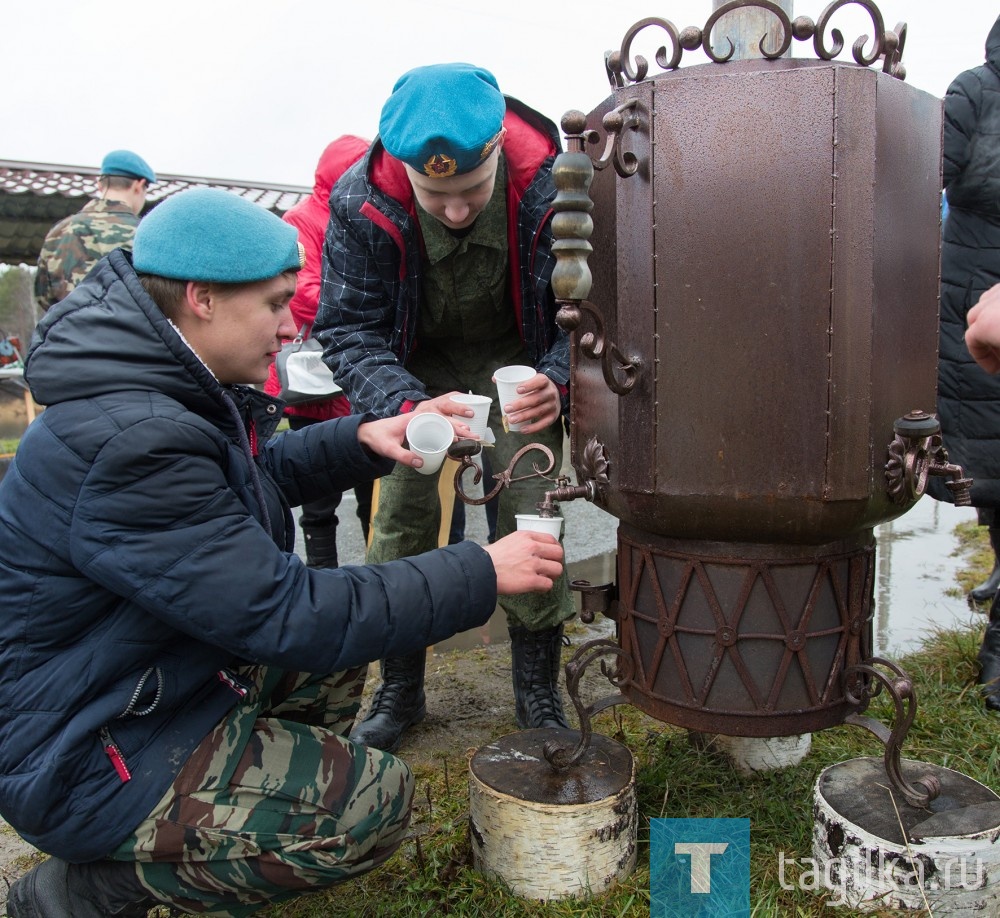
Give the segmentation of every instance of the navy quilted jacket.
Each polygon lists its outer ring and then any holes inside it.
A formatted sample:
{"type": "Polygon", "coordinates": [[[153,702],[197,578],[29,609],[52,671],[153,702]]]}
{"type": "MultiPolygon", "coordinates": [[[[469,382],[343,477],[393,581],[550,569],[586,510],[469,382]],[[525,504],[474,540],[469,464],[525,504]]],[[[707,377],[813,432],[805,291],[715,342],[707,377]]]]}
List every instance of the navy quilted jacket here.
{"type": "MultiPolygon", "coordinates": [[[[404,368],[414,348],[422,297],[422,247],[411,187],[402,166],[376,140],[365,157],[348,170],[334,187],[330,197],[331,217],[324,246],[321,300],[313,333],[324,346],[326,359],[356,411],[375,417],[398,415],[404,402],[425,400],[429,397],[422,383],[404,368]]],[[[504,148],[508,171],[507,191],[510,285],[521,335],[536,369],[551,378],[563,391],[563,415],[568,418],[569,340],[555,322],[557,307],[549,284],[555,259],[551,252],[551,201],[555,194],[550,167],[560,148],[556,126],[536,112],[508,96],[504,148]]]]}
{"type": "MultiPolygon", "coordinates": [[[[986,64],[963,72],[952,82],[945,97],[944,154],[944,180],[949,208],[943,234],[941,270],[941,301],[938,412],[949,457],[974,478],[972,493],[974,506],[1000,508],[1000,380],[979,368],[965,346],[966,315],[984,292],[1000,281],[1000,17],[986,40],[986,64]]],[[[932,494],[940,499],[951,499],[940,479],[932,479],[932,494]]]]}
{"type": "Polygon", "coordinates": [[[0,492],[0,813],[27,841],[69,861],[93,860],[112,851],[154,807],[195,745],[239,700],[244,690],[232,670],[255,662],[314,673],[333,671],[429,645],[486,621],[496,605],[495,573],[488,555],[472,542],[379,566],[313,571],[289,550],[294,539],[289,507],[390,471],[391,462],[373,459],[357,443],[358,418],[339,419],[271,438],[282,403],[248,387],[221,387],[142,289],[126,255],[119,249],[103,260],[70,296],[47,313],[35,334],[25,372],[35,398],[47,407],[26,432],[0,492]]]}

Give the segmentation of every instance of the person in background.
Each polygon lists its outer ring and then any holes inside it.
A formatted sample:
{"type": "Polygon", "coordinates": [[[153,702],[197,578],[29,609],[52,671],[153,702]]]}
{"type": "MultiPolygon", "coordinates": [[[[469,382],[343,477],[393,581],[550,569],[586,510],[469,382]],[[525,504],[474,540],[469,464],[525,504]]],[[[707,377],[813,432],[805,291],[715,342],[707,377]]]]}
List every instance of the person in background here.
{"type": "Polygon", "coordinates": [[[66,297],[83,279],[92,267],[104,256],[119,247],[130,247],[149,186],[156,182],[156,175],[144,159],[129,150],[115,150],[105,155],[97,182],[100,197],[87,203],[79,212],[64,219],[51,228],[45,238],[39,258],[35,281],[35,296],[39,309],[43,312],[66,297]]]}
{"type": "MultiPolygon", "coordinates": [[[[1000,285],[995,285],[981,295],[977,303],[968,313],[965,340],[971,356],[985,372],[993,375],[1000,374],[1000,285]]],[[[987,708],[1000,712],[1000,592],[994,596],[989,612],[989,618],[978,656],[980,671],[978,678],[987,708]]]]}
{"type": "MultiPolygon", "coordinates": [[[[987,526],[994,557],[992,570],[986,581],[970,591],[969,598],[973,604],[991,602],[1000,586],[1000,403],[1000,381],[981,370],[970,355],[964,341],[968,313],[983,292],[1000,281],[1000,129],[1000,18],[996,20],[986,41],[986,63],[960,73],[949,86],[944,101],[943,177],[947,217],[943,217],[937,414],[941,423],[943,440],[951,461],[961,466],[973,480],[972,503],[977,509],[980,524],[987,526]]],[[[938,479],[928,490],[935,499],[951,501],[951,494],[938,479]]]]}
{"type": "Polygon", "coordinates": [[[383,863],[402,842],[409,820],[414,778],[405,764],[390,754],[353,743],[346,736],[359,705],[367,662],[483,625],[501,594],[549,590],[563,573],[561,546],[551,536],[519,531],[485,548],[468,541],[383,565],[311,569],[295,553],[291,507],[422,460],[403,446],[407,418],[343,417],[274,436],[282,404],[257,389],[294,323],[288,306],[305,256],[295,229],[258,205],[219,189],[195,189],[166,198],[138,227],[131,254],[116,249],[39,322],[26,361],[25,380],[46,410],[30,425],[0,486],[0,588],[5,598],[0,624],[0,815],[29,843],[52,856],[12,884],[6,902],[10,918],[140,916],[159,903],[184,911],[234,915],[335,884],[383,863]]]}
{"type": "MultiPolygon", "coordinates": [[[[975,353],[966,345],[971,313],[984,293],[1000,282],[1000,58],[1000,20],[998,16],[985,41],[986,63],[958,74],[949,87],[944,101],[943,178],[949,213],[944,224],[942,249],[938,388],[938,410],[944,445],[952,462],[961,466],[972,481],[972,502],[988,530],[994,554],[993,570],[986,582],[969,593],[972,601],[992,601],[989,626],[979,656],[988,707],[1000,710],[1000,638],[996,598],[1000,576],[1000,380],[976,364],[975,353]]],[[[951,499],[940,479],[935,479],[931,496],[940,499],[951,499]]]]}
{"type": "MultiPolygon", "coordinates": [[[[399,78],[381,112],[379,134],[366,156],[343,176],[331,192],[331,217],[324,249],[323,286],[314,334],[324,347],[324,357],[355,409],[373,417],[389,418],[415,411],[437,411],[458,420],[473,413],[448,397],[451,392],[493,393],[493,371],[508,364],[525,364],[537,370],[507,406],[493,401],[489,423],[498,441],[490,456],[494,469],[506,469],[516,451],[533,441],[547,446],[561,465],[564,418],[568,417],[569,341],[554,320],[557,308],[550,284],[552,266],[551,202],[556,193],[550,170],[561,143],[555,124],[518,101],[502,94],[492,73],[469,63],[447,63],[415,68],[399,78]],[[507,433],[500,417],[501,406],[521,429],[507,433]]],[[[575,612],[564,575],[548,594],[503,597],[512,647],[512,676],[517,724],[522,728],[567,727],[558,687],[564,623],[575,612]]],[[[399,466],[381,482],[368,561],[380,562],[417,555],[435,545],[440,523],[438,475],[424,476],[399,466]]],[[[389,751],[397,748],[406,730],[424,718],[426,642],[381,659],[381,681],[367,716],[350,735],[356,741],[389,751]]],[[[530,476],[501,492],[497,533],[501,537],[515,529],[515,513],[533,513],[551,482],[530,476]]]]}
{"type": "MultiPolygon", "coordinates": [[[[317,163],[312,194],[285,212],[283,219],[298,230],[299,239],[306,251],[306,263],[298,275],[296,291],[289,305],[296,329],[308,337],[316,315],[321,281],[321,259],[323,242],[329,217],[329,199],[331,188],[344,171],[366,152],[370,142],[355,136],[343,135],[327,145],[317,163]]],[[[314,567],[336,568],[338,564],[337,537],[337,511],[343,496],[341,492],[331,492],[302,505],[300,522],[308,565],[314,567]]],[[[286,405],[284,412],[293,431],[321,421],[351,414],[351,405],[344,395],[296,405],[286,405]]],[[[354,488],[357,504],[357,513],[366,543],[368,538],[373,482],[359,482],[354,488]]],[[[273,364],[264,391],[277,397],[281,390],[273,364]]]]}

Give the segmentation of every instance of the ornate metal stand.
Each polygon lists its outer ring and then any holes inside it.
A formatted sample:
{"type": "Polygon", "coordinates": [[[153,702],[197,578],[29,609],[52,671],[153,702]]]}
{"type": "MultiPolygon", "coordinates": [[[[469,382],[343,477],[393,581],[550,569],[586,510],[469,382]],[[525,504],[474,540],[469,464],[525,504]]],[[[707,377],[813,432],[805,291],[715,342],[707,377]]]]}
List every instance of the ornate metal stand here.
{"type": "Polygon", "coordinates": [[[889,780],[911,806],[924,807],[939,795],[941,788],[937,777],[929,773],[911,783],[905,780],[901,768],[901,748],[916,714],[917,700],[912,680],[896,664],[881,658],[872,659],[847,669],[844,674],[845,691],[850,699],[859,706],[859,712],[847,716],[843,721],[863,728],[878,738],[885,746],[884,763],[889,780]],[[871,700],[884,689],[892,700],[895,708],[895,725],[890,729],[878,721],[861,713],[866,710],[871,700]],[[878,667],[889,669],[895,678],[888,677],[878,667]]]}
{"type": "Polygon", "coordinates": [[[582,645],[566,665],[567,693],[574,705],[580,722],[580,739],[574,748],[564,747],[555,739],[546,741],[543,745],[543,755],[555,769],[565,769],[577,763],[590,745],[592,733],[591,720],[599,712],[616,705],[629,702],[627,698],[620,693],[602,698],[589,705],[584,704],[580,696],[580,682],[587,668],[595,661],[610,655],[616,658],[613,666],[609,666],[607,660],[601,660],[601,672],[615,687],[631,678],[633,662],[630,655],[614,641],[599,639],[582,645]]]}

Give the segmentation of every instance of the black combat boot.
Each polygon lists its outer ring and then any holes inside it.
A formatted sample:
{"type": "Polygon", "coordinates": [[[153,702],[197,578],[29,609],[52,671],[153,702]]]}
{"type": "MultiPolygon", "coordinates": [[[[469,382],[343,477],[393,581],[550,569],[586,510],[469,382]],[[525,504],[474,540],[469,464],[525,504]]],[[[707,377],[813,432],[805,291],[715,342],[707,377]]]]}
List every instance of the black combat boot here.
{"type": "Polygon", "coordinates": [[[563,712],[558,685],[559,666],[562,644],[563,624],[555,627],[534,632],[520,626],[509,626],[512,652],[512,677],[516,707],[516,717],[518,725],[521,729],[569,727],[563,712]]]}
{"type": "Polygon", "coordinates": [[[404,657],[384,659],[381,663],[382,684],[377,690],[366,718],[351,731],[349,739],[360,744],[390,752],[397,750],[406,729],[424,720],[426,712],[426,701],[423,687],[426,651],[422,650],[417,653],[404,657]]]}
{"type": "Polygon", "coordinates": [[[1000,711],[1000,593],[994,597],[990,610],[990,615],[983,641],[978,656],[981,669],[977,682],[981,685],[986,707],[995,711],[1000,711]]]}
{"type": "Polygon", "coordinates": [[[71,864],[56,858],[50,858],[32,869],[10,886],[7,899],[7,915],[11,918],[102,918],[107,915],[122,918],[145,918],[149,910],[158,904],[139,883],[133,863],[105,860],[84,864],[71,864]]]}
{"type": "Polygon", "coordinates": [[[307,566],[314,568],[338,568],[338,557],[336,537],[336,527],[327,529],[303,529],[307,566]]]}
{"type": "Polygon", "coordinates": [[[993,568],[986,581],[969,592],[968,596],[969,600],[975,603],[987,603],[992,601],[1000,588],[1000,529],[990,525],[988,530],[990,543],[994,553],[994,559],[993,568]]]}

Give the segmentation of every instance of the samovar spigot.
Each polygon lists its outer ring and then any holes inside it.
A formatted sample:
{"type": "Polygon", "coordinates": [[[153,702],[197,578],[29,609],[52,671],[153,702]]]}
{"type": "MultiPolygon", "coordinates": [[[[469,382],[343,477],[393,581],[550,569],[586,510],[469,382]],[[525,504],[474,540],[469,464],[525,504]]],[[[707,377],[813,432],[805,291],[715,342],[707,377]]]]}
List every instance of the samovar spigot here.
{"type": "Polygon", "coordinates": [[[596,495],[596,485],[594,481],[588,481],[581,485],[570,485],[568,477],[561,476],[556,479],[557,488],[545,492],[543,501],[536,504],[539,516],[551,518],[557,515],[557,502],[570,501],[580,498],[593,502],[596,495]]]}
{"type": "Polygon", "coordinates": [[[901,504],[914,502],[924,494],[930,475],[943,476],[951,479],[944,484],[952,494],[956,506],[970,506],[972,479],[965,476],[962,468],[950,462],[940,434],[941,429],[938,418],[916,408],[894,422],[895,437],[889,447],[885,473],[888,492],[894,502],[901,504]]]}

